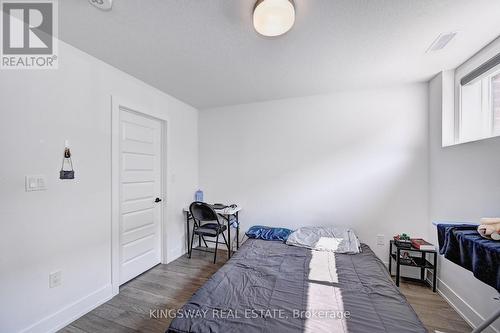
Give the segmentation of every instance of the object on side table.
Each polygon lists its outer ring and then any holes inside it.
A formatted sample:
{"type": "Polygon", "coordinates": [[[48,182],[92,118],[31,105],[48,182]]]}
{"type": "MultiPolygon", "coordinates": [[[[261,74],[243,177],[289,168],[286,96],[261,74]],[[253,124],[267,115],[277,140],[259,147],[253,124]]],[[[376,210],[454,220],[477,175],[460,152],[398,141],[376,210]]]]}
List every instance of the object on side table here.
{"type": "Polygon", "coordinates": [[[424,251],[433,251],[435,250],[435,246],[421,238],[413,238],[412,240],[411,238],[411,243],[414,248],[424,251]]]}
{"type": "Polygon", "coordinates": [[[402,264],[407,265],[411,265],[416,266],[416,264],[414,260],[411,257],[409,253],[410,252],[405,251],[403,252],[401,252],[400,257],[399,259],[402,264]]]}
{"type": "Polygon", "coordinates": [[[410,236],[405,233],[397,235],[393,236],[395,244],[403,248],[410,249],[412,246],[410,236]]]}

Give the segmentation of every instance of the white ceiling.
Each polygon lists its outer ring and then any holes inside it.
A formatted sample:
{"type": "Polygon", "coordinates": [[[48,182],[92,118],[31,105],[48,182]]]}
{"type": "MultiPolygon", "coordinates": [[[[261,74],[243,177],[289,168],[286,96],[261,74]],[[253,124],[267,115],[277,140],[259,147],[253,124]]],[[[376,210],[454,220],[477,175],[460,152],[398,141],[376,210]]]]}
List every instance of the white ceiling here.
{"type": "Polygon", "coordinates": [[[59,35],[61,39],[146,82],[200,109],[218,106],[317,94],[340,90],[384,86],[405,82],[426,81],[441,70],[456,67],[500,34],[500,0],[296,0],[296,24],[287,35],[272,39],[261,37],[253,30],[251,13],[255,0],[114,0],[112,12],[103,12],[93,7],[85,0],[61,0],[60,5],[59,35]],[[457,37],[443,50],[433,53],[425,53],[426,49],[441,32],[459,31],[457,37]]]}

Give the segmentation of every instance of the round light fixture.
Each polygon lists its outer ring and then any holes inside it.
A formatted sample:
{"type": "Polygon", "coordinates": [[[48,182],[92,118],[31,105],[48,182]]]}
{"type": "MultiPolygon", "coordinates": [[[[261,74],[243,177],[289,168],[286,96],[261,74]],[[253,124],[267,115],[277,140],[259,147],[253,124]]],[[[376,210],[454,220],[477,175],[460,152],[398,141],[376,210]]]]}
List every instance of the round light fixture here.
{"type": "Polygon", "coordinates": [[[295,10],[293,0],[258,0],[255,5],[253,13],[253,23],[256,30],[259,34],[270,37],[282,35],[291,29],[295,20],[295,10]]]}

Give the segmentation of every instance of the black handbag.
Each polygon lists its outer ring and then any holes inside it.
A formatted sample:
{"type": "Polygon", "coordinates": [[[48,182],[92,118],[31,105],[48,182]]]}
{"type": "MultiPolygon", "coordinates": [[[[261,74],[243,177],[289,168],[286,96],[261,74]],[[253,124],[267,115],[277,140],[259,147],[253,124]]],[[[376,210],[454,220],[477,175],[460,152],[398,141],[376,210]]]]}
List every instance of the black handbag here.
{"type": "Polygon", "coordinates": [[[60,179],[74,179],[75,175],[71,158],[71,153],[69,148],[65,148],[64,156],[60,172],[60,179]],[[64,170],[64,163],[68,160],[71,170],[64,170]]]}

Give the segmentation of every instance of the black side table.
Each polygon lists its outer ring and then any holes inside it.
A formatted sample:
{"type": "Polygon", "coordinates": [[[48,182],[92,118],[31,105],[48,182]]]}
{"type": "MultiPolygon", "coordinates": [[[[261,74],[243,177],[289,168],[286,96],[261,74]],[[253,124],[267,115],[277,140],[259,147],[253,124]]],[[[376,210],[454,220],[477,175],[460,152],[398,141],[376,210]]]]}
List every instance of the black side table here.
{"type": "Polygon", "coordinates": [[[432,271],[433,275],[433,281],[432,286],[433,292],[436,292],[436,284],[437,252],[434,250],[420,250],[414,247],[408,248],[403,247],[399,246],[392,240],[390,241],[389,260],[389,271],[392,276],[392,260],[394,260],[396,264],[396,284],[399,288],[400,276],[400,267],[403,266],[417,267],[420,268],[420,279],[409,278],[405,278],[405,279],[420,283],[427,284],[425,277],[425,270],[427,269],[432,271]],[[407,262],[401,258],[401,251],[415,252],[419,252],[421,256],[414,256],[410,255],[407,262]],[[426,257],[427,252],[433,254],[433,263],[429,262],[426,257]],[[393,248],[395,248],[395,252],[393,252],[393,248]]]}

